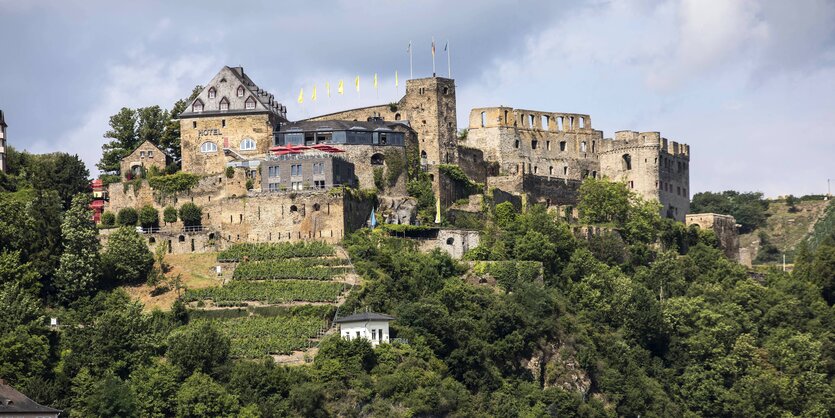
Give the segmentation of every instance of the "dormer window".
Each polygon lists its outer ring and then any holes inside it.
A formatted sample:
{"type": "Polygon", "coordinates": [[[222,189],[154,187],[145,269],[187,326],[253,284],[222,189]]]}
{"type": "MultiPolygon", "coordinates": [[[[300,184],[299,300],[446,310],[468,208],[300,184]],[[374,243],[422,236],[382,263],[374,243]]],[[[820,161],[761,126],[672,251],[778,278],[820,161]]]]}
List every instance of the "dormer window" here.
{"type": "Polygon", "coordinates": [[[215,88],[211,87],[208,91],[208,98],[210,99],[214,99],[216,96],[216,92],[215,88]]]}
{"type": "Polygon", "coordinates": [[[245,109],[250,110],[254,110],[256,106],[256,102],[254,98],[251,95],[245,102],[245,109]]]}
{"type": "Polygon", "coordinates": [[[245,92],[245,91],[243,86],[239,86],[237,90],[237,97],[243,97],[245,92]]]}
{"type": "Polygon", "coordinates": [[[192,111],[195,112],[202,112],[204,107],[204,105],[202,101],[198,99],[197,101],[196,99],[192,106],[192,111]]]}
{"type": "Polygon", "coordinates": [[[222,111],[228,111],[229,109],[229,102],[225,96],[224,98],[222,98],[219,104],[219,110],[222,111]]]}

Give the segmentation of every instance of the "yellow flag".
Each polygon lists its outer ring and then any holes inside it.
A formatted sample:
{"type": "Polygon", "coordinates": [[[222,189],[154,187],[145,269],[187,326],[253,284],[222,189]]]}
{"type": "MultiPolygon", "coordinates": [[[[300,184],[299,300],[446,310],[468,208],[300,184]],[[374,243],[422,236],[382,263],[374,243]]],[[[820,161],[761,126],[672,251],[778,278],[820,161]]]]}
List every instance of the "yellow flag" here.
{"type": "Polygon", "coordinates": [[[326,82],[326,85],[327,97],[330,97],[331,95],[330,93],[331,89],[330,91],[330,86],[329,82],[326,82]]]}
{"type": "Polygon", "coordinates": [[[374,76],[374,83],[373,85],[376,90],[378,87],[378,82],[377,73],[375,73],[374,76]]]}
{"type": "Polygon", "coordinates": [[[317,88],[314,84],[311,100],[312,98],[312,101],[316,101],[317,97],[317,88]]]}
{"type": "Polygon", "coordinates": [[[435,223],[440,225],[441,221],[441,210],[440,197],[436,198],[436,210],[435,223]]]}
{"type": "Polygon", "coordinates": [[[395,86],[398,87],[399,87],[398,73],[396,69],[395,74],[395,86]]]}
{"type": "Polygon", "coordinates": [[[340,80],[338,86],[338,92],[340,95],[344,94],[344,81],[342,80],[340,80]]]}
{"type": "Polygon", "coordinates": [[[299,104],[303,103],[304,99],[303,89],[304,88],[300,89],[300,92],[297,100],[299,104]]]}
{"type": "Polygon", "coordinates": [[[355,83],[357,92],[360,92],[360,78],[358,75],[355,80],[355,83]]]}

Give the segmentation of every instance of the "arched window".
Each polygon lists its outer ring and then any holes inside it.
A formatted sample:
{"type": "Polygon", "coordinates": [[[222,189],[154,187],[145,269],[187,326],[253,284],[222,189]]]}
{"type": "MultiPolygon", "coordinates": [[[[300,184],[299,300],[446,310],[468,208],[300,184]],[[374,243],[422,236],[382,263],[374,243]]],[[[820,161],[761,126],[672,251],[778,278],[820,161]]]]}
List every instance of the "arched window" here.
{"type": "Polygon", "coordinates": [[[255,99],[251,96],[245,101],[245,109],[250,110],[251,110],[255,109],[256,105],[256,103],[255,99]]]}
{"type": "Polygon", "coordinates": [[[395,116],[395,120],[401,120],[401,114],[399,113],[398,112],[395,116]]]}
{"type": "Polygon", "coordinates": [[[207,141],[200,145],[200,151],[206,153],[217,152],[217,144],[214,143],[209,141],[207,141]]]}
{"type": "Polygon", "coordinates": [[[249,138],[245,138],[245,139],[241,141],[239,148],[243,151],[250,150],[255,150],[256,148],[256,143],[253,139],[249,138]]]}
{"type": "Polygon", "coordinates": [[[245,91],[243,86],[239,86],[237,90],[237,97],[243,97],[245,92],[245,91]]]}
{"type": "Polygon", "coordinates": [[[374,165],[383,165],[384,163],[384,157],[381,153],[376,153],[371,156],[371,164],[374,165]]]}
{"type": "Polygon", "coordinates": [[[447,237],[446,244],[449,245],[453,245],[454,243],[454,239],[453,237],[449,237],[448,239],[447,237]]]}
{"type": "Polygon", "coordinates": [[[208,91],[208,98],[210,99],[214,99],[216,96],[216,91],[214,87],[211,87],[208,91]]]}
{"type": "Polygon", "coordinates": [[[320,205],[317,203],[316,202],[313,206],[313,210],[315,211],[319,211],[320,209],[320,205]]]}
{"type": "Polygon", "coordinates": [[[204,106],[203,102],[199,99],[195,100],[192,106],[192,111],[195,112],[202,112],[204,107],[204,106]]]}
{"type": "Polygon", "coordinates": [[[220,101],[219,106],[219,110],[222,111],[228,111],[229,109],[229,102],[227,98],[225,97],[223,97],[220,101]]]}
{"type": "Polygon", "coordinates": [[[587,146],[585,141],[582,141],[580,145],[580,151],[582,152],[586,152],[587,150],[587,146]]]}
{"type": "Polygon", "coordinates": [[[296,205],[291,205],[290,210],[291,213],[296,212],[298,212],[298,209],[296,205]]]}
{"type": "Polygon", "coordinates": [[[632,170],[631,157],[629,154],[624,154],[622,158],[623,160],[623,169],[626,170],[632,170]]]}

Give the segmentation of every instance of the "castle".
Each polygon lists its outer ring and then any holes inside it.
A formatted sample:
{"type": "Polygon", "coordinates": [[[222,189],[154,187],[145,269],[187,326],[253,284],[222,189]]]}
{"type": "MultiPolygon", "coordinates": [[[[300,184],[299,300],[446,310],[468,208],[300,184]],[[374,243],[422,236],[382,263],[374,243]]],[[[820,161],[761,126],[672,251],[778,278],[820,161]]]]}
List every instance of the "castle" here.
{"type": "MultiPolygon", "coordinates": [[[[468,134],[458,137],[455,80],[439,77],[407,80],[405,94],[398,102],[343,111],[292,122],[287,117],[287,109],[254,83],[241,67],[223,67],[180,115],[182,171],[200,176],[198,184],[186,193],[164,196],[151,188],[119,183],[109,185],[106,209],[114,213],[123,208],[150,205],[160,210],[192,201],[204,210],[200,227],[187,227],[178,221],[146,232],[150,244],[167,239],[172,252],[200,251],[221,248],[230,243],[314,239],[336,242],[348,233],[365,225],[374,209],[379,220],[389,223],[415,223],[416,201],[407,194],[408,171],[423,171],[431,181],[433,190],[443,209],[470,194],[445,175],[443,168],[455,164],[475,182],[485,184],[485,190],[496,190],[557,208],[576,204],[577,190],[584,177],[607,177],[624,182],[645,198],[660,201],[663,215],[683,222],[689,208],[689,146],[663,139],[658,132],[617,131],[613,139],[604,139],[601,131],[592,129],[590,115],[531,111],[501,107],[475,109],[470,112],[468,134]]],[[[153,144],[145,142],[122,160],[122,176],[129,180],[153,167],[164,167],[169,157],[153,144]]]]}

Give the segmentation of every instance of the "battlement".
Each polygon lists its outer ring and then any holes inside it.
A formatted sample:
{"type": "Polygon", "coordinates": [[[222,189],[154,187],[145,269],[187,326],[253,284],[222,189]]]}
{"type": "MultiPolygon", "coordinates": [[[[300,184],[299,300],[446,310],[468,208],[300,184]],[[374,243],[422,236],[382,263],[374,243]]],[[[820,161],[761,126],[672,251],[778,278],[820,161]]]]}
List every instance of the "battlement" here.
{"type": "Polygon", "coordinates": [[[499,106],[499,107],[474,108],[470,114],[469,129],[504,127],[514,127],[518,129],[573,132],[578,131],[592,131],[591,117],[586,114],[549,112],[523,109],[516,109],[509,107],[499,106]]]}
{"type": "Polygon", "coordinates": [[[661,136],[660,132],[640,132],[626,130],[615,132],[614,139],[610,138],[603,139],[603,151],[612,151],[630,148],[648,146],[658,146],[660,151],[675,157],[689,159],[689,145],[669,140],[661,136]]]}

